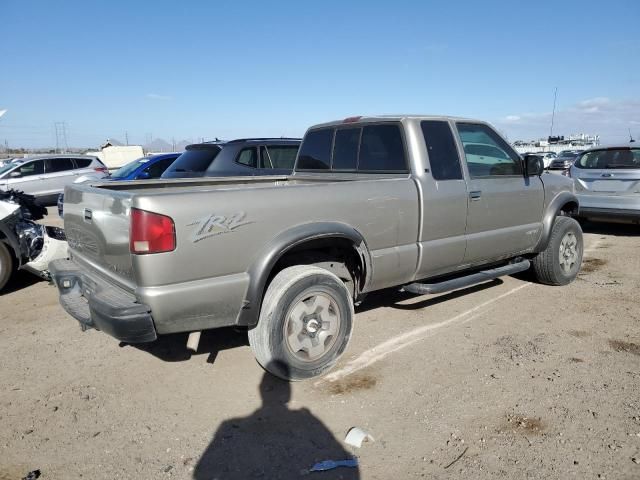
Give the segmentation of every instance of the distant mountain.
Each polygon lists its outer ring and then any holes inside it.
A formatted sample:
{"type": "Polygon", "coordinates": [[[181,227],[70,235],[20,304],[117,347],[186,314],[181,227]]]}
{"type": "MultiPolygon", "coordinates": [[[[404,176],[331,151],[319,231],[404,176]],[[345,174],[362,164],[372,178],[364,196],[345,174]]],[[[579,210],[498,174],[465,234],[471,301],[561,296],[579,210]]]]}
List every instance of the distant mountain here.
{"type": "Polygon", "coordinates": [[[170,152],[175,151],[180,152],[184,150],[187,145],[194,143],[193,141],[187,140],[182,140],[175,144],[175,150],[171,143],[161,138],[156,138],[151,142],[143,145],[143,149],[148,152],[170,152]]]}

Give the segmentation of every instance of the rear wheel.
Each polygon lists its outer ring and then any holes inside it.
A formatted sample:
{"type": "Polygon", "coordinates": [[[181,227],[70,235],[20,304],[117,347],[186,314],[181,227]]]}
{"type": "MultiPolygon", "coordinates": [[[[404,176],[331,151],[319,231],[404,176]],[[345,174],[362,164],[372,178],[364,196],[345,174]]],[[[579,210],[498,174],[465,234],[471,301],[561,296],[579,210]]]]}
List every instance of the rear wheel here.
{"type": "Polygon", "coordinates": [[[548,285],[565,285],[572,282],[576,278],[581,266],[583,254],[583,237],[581,227],[575,219],[559,215],[555,220],[550,239],[546,249],[538,254],[533,260],[533,270],[538,281],[548,285]]]}
{"type": "Polygon", "coordinates": [[[277,274],[267,289],[263,301],[258,324],[249,331],[249,342],[260,365],[274,375],[289,380],[300,380],[318,376],[333,366],[346,348],[351,335],[354,310],[352,298],[345,284],[333,273],[318,267],[305,265],[288,267],[277,274]]]}
{"type": "Polygon", "coordinates": [[[0,292],[1,292],[10,279],[15,269],[15,265],[14,261],[13,256],[8,247],[4,242],[0,241],[0,292]]]}

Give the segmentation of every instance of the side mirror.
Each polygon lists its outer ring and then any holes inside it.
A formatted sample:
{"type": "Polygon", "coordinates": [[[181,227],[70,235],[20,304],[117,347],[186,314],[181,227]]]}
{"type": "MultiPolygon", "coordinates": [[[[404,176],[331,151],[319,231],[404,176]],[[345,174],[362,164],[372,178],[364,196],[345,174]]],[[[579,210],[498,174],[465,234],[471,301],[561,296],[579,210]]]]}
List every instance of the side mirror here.
{"type": "Polygon", "coordinates": [[[9,174],[9,178],[18,178],[22,177],[22,175],[20,171],[13,171],[9,174]]]}
{"type": "Polygon", "coordinates": [[[146,180],[151,178],[151,176],[148,172],[142,171],[144,172],[139,173],[136,177],[137,180],[146,180]]]}
{"type": "Polygon", "coordinates": [[[529,177],[536,176],[540,176],[544,171],[544,165],[543,161],[539,156],[533,155],[524,155],[524,163],[525,175],[529,177]]]}

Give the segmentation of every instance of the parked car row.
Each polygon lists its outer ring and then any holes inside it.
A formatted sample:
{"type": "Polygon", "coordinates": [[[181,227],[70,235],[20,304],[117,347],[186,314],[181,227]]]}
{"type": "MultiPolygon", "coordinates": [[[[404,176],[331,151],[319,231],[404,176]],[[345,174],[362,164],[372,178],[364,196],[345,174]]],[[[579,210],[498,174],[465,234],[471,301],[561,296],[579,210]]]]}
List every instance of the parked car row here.
{"type": "Polygon", "coordinates": [[[57,155],[44,155],[20,159],[9,159],[0,166],[0,189],[6,190],[15,189],[34,196],[40,205],[60,205],[60,197],[66,185],[91,180],[105,179],[122,181],[167,178],[182,178],[215,176],[289,175],[292,171],[300,140],[292,138],[248,138],[229,141],[206,142],[187,146],[185,152],[155,155],[138,159],[122,167],[110,175],[106,166],[97,158],[92,156],[63,154],[57,155]]]}
{"type": "MultiPolygon", "coordinates": [[[[301,139],[289,138],[247,138],[228,141],[206,142],[187,146],[183,153],[160,154],[140,158],[125,165],[102,180],[109,181],[144,180],[156,179],[237,176],[288,175],[292,173],[301,139]]],[[[63,217],[64,193],[60,193],[57,198],[58,214],[63,217]]]]}

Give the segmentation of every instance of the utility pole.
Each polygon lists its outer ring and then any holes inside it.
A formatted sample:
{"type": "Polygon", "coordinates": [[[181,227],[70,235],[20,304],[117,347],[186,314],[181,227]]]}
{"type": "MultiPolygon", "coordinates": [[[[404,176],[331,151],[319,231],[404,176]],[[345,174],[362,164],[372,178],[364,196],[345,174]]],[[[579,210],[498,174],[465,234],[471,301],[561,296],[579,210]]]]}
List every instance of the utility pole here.
{"type": "Polygon", "coordinates": [[[125,142],[126,146],[129,146],[128,133],[128,131],[125,131],[125,142]]]}
{"type": "Polygon", "coordinates": [[[172,137],[172,151],[174,151],[175,153],[176,147],[175,137],[172,137]]]}
{"type": "Polygon", "coordinates": [[[68,149],[66,122],[62,121],[63,122],[55,122],[54,126],[56,138],[56,153],[65,153],[68,149]]]}
{"type": "Polygon", "coordinates": [[[555,112],[556,108],[557,96],[557,87],[555,88],[554,97],[554,101],[553,106],[551,123],[550,132],[550,137],[553,136],[553,131],[555,112]]]}

